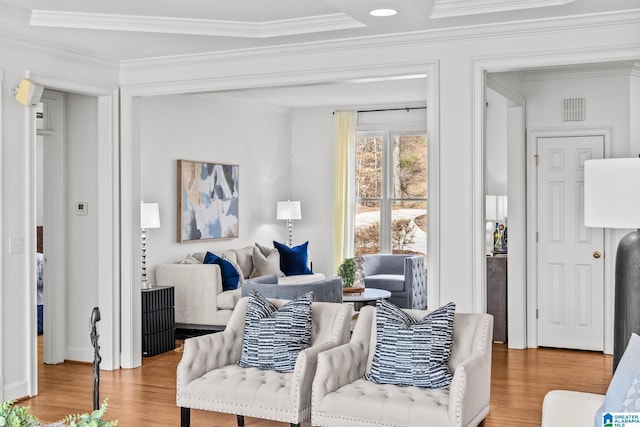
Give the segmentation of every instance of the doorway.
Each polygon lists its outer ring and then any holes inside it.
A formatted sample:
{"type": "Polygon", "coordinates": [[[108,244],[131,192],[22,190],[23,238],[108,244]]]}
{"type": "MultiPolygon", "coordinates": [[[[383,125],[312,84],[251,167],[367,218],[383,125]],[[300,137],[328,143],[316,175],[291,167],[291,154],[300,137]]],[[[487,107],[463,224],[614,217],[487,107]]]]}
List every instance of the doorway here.
{"type": "Polygon", "coordinates": [[[43,93],[41,118],[36,118],[37,146],[37,164],[42,180],[38,179],[36,198],[37,225],[41,226],[42,256],[42,280],[38,280],[37,289],[42,305],[42,330],[44,334],[43,362],[49,364],[64,363],[66,342],[66,324],[65,311],[66,292],[65,207],[65,187],[64,158],[65,122],[64,118],[65,104],[65,95],[60,92],[47,90],[43,93]]]}

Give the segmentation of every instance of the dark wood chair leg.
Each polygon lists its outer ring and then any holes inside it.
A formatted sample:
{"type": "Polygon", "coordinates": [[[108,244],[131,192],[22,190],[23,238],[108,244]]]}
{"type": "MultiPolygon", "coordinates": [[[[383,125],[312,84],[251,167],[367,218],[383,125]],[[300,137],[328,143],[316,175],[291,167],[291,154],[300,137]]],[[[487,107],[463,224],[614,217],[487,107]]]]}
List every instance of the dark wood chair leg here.
{"type": "Polygon", "coordinates": [[[243,427],[245,425],[244,420],[244,416],[240,415],[237,415],[237,423],[238,427],[243,427]]]}
{"type": "Polygon", "coordinates": [[[181,408],[181,427],[190,427],[190,408],[182,407],[181,408]]]}

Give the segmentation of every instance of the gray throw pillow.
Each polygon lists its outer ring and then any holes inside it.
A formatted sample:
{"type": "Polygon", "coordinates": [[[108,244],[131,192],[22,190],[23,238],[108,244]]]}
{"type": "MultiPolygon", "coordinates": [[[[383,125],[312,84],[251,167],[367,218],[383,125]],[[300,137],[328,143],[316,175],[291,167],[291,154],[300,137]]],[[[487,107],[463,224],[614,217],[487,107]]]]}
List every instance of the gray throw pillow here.
{"type": "Polygon", "coordinates": [[[266,256],[265,256],[258,247],[253,247],[253,270],[249,277],[252,278],[273,274],[280,275],[280,257],[278,251],[274,249],[266,256]]]}
{"type": "Polygon", "coordinates": [[[376,301],[376,344],[370,373],[365,375],[365,379],[378,384],[387,384],[422,387],[430,389],[448,387],[452,379],[452,375],[448,368],[448,364],[453,342],[453,323],[456,304],[450,303],[435,310],[417,322],[399,308],[383,299],[376,301]]]}
{"type": "Polygon", "coordinates": [[[280,372],[293,372],[298,353],[311,345],[311,328],[313,292],[309,292],[287,303],[279,309],[272,303],[253,289],[249,295],[241,357],[239,363],[240,367],[254,367],[264,370],[274,370],[280,372]]]}

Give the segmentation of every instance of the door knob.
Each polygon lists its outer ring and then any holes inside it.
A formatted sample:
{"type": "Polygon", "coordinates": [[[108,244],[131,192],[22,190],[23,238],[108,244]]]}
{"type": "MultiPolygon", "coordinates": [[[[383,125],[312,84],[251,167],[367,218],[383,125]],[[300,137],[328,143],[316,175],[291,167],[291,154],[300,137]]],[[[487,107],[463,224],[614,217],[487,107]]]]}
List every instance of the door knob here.
{"type": "Polygon", "coordinates": [[[601,257],[601,252],[599,251],[594,251],[593,253],[593,257],[597,259],[601,257]]]}

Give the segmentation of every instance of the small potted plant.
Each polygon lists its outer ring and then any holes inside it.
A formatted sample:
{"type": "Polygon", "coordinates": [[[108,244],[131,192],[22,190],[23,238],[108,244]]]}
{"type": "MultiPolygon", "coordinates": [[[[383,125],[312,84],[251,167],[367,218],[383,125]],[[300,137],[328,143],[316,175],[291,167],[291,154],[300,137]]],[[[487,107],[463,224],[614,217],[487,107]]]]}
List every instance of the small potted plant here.
{"type": "Polygon", "coordinates": [[[342,279],[344,288],[351,288],[354,284],[356,272],[356,261],[352,258],[345,258],[339,267],[337,273],[342,279]]]}

